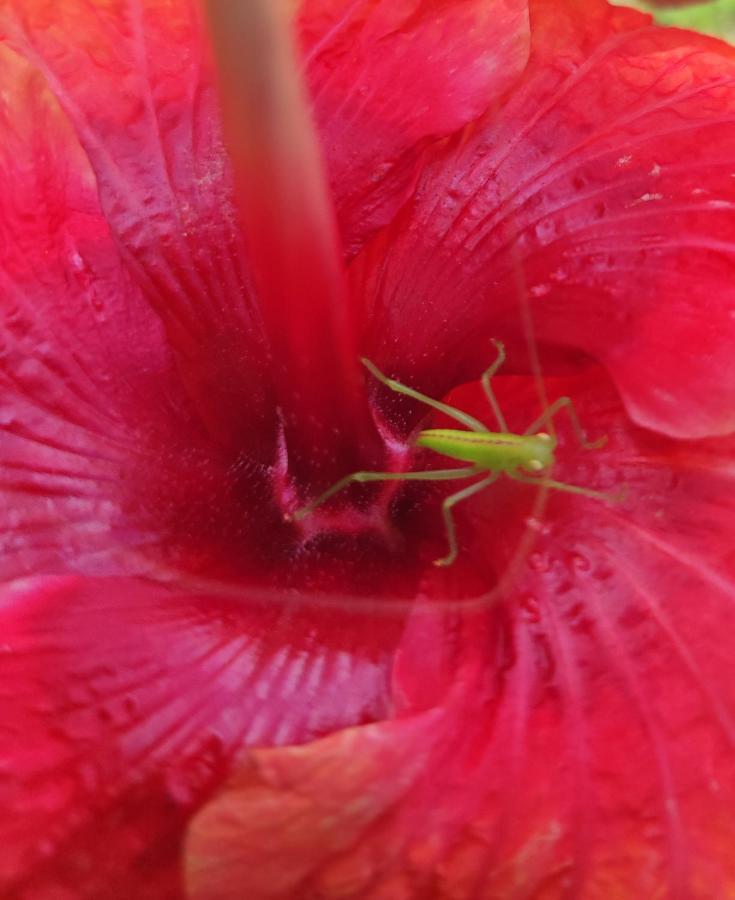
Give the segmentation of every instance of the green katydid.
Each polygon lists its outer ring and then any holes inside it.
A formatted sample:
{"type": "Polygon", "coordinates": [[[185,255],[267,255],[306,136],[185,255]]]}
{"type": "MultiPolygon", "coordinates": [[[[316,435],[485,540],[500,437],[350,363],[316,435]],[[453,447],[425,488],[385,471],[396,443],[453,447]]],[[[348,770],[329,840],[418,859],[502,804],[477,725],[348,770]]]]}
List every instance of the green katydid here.
{"type": "Polygon", "coordinates": [[[393,391],[408,396],[433,408],[461,423],[468,430],[452,429],[425,429],[418,433],[414,443],[451,459],[472,463],[468,466],[413,472],[384,472],[358,471],[342,478],[315,499],[288,517],[292,521],[300,520],[350,484],[393,480],[438,481],[473,478],[482,475],[481,479],[446,497],[441,507],[449,549],[445,556],[435,561],[435,565],[448,566],[456,560],[458,553],[456,533],[452,510],[455,505],[488,487],[503,475],[514,480],[556,490],[578,494],[600,500],[615,501],[617,497],[603,492],[554,480],[546,475],[555,464],[556,437],[538,429],[545,424],[551,428],[554,415],[565,409],[580,444],[584,449],[596,449],[605,443],[605,437],[591,443],[586,440],[571,398],[565,396],[557,399],[521,434],[510,432],[490,382],[505,360],[505,351],[502,342],[494,340],[498,356],[481,377],[481,385],[501,430],[493,433],[481,422],[463,411],[425,395],[385,375],[368,359],[362,358],[363,364],[376,379],[393,391]]]}

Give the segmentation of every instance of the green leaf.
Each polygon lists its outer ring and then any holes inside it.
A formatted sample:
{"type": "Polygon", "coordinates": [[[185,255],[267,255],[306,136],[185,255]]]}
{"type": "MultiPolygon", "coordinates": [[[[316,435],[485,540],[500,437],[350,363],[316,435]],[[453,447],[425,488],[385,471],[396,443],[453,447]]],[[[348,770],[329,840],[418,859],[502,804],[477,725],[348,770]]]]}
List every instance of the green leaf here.
{"type": "Polygon", "coordinates": [[[661,9],[653,10],[642,0],[611,0],[617,5],[626,5],[652,12],[660,23],[680,27],[687,28],[719,36],[735,43],[735,0],[715,0],[711,2],[682,8],[665,10],[661,9]]]}

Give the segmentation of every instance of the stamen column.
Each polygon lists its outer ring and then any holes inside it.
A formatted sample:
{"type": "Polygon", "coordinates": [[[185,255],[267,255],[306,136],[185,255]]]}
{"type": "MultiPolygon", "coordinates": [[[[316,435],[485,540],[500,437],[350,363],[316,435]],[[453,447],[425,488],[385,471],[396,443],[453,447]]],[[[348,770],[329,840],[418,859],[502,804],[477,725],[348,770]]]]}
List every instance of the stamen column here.
{"type": "Polygon", "coordinates": [[[376,448],[358,357],[355,317],[350,304],[335,218],[307,96],[298,68],[288,0],[206,0],[218,69],[225,120],[225,135],[234,168],[238,211],[250,259],[265,332],[271,348],[274,386],[284,420],[290,472],[314,485],[334,478],[335,470],[350,471],[365,465],[376,448]]]}

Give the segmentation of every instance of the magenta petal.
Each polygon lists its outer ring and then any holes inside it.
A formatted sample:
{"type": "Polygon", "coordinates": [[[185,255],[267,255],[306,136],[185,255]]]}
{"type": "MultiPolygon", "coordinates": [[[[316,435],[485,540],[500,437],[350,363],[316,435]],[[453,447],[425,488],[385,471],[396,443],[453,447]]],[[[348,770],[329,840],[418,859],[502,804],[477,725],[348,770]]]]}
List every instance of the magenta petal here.
{"type": "Polygon", "coordinates": [[[528,299],[538,338],[545,344],[591,355],[607,365],[638,423],[679,437],[723,433],[735,429],[735,353],[735,321],[730,289],[735,271],[732,236],[735,219],[735,57],[729,46],[691,33],[652,27],[646,17],[593,0],[563,4],[539,0],[532,3],[533,47],[528,68],[503,107],[434,159],[423,171],[412,202],[354,269],[355,284],[371,298],[366,353],[379,361],[402,348],[394,372],[436,393],[477,373],[487,364],[489,336],[516,343],[524,334],[523,297],[528,299]]]}
{"type": "MultiPolygon", "coordinates": [[[[220,344],[217,330],[209,331],[205,314],[198,318],[194,357],[181,332],[160,318],[147,288],[130,269],[100,205],[97,179],[73,126],[35,67],[3,45],[0,52],[6,94],[0,113],[0,181],[3,199],[0,253],[0,579],[24,574],[78,572],[101,574],[149,571],[151,550],[161,563],[163,543],[178,544],[175,565],[187,565],[193,555],[211,560],[211,540],[233,541],[232,532],[248,525],[265,470],[252,466],[243,473],[242,458],[273,460],[273,433],[259,418],[257,398],[240,393],[253,373],[239,351],[230,358],[226,349],[241,338],[231,329],[220,344]],[[223,368],[237,361],[243,364],[234,379],[223,368]],[[196,359],[204,360],[209,374],[200,382],[196,359]],[[217,378],[216,390],[200,393],[210,375],[217,378]],[[180,538],[190,549],[181,551],[180,538]]],[[[264,516],[261,509],[256,522],[262,530],[264,516]]]]}
{"type": "Polygon", "coordinates": [[[0,893],[4,896],[41,897],[45,890],[71,888],[75,897],[104,897],[114,882],[120,896],[174,897],[176,853],[186,818],[212,793],[245,746],[303,742],[340,727],[375,719],[385,714],[386,672],[391,625],[357,625],[348,615],[335,612],[328,618],[269,596],[262,605],[244,590],[226,598],[206,591],[190,592],[128,580],[54,580],[6,586],[0,599],[2,743],[0,750],[0,845],[0,893]]]}
{"type": "Polygon", "coordinates": [[[169,433],[176,405],[184,406],[185,395],[179,384],[160,323],[125,270],[99,206],[93,174],[71,128],[36,71],[5,48],[0,48],[6,103],[0,111],[0,150],[3,209],[0,244],[0,505],[0,577],[6,578],[23,571],[61,571],[75,558],[103,568],[115,548],[138,546],[150,539],[142,523],[124,522],[122,507],[126,481],[139,467],[145,444],[136,429],[169,433]]]}
{"type": "Polygon", "coordinates": [[[266,411],[262,343],[248,291],[242,246],[233,211],[231,181],[221,137],[221,124],[199,11],[189,0],[173,3],[58,3],[45,0],[4,3],[0,15],[0,38],[34,65],[65,112],[92,166],[102,207],[128,272],[163,324],[179,368],[200,415],[218,441],[258,446],[259,431],[272,435],[272,412],[266,411]]]}

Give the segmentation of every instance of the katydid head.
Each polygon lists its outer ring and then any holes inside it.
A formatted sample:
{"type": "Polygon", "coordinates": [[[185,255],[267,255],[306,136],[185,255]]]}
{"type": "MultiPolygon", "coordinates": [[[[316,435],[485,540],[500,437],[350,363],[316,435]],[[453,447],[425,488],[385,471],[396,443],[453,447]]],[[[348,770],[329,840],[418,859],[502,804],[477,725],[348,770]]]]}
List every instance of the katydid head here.
{"type": "Polygon", "coordinates": [[[519,469],[532,473],[537,473],[551,469],[554,465],[557,442],[556,437],[543,431],[538,433],[526,436],[524,442],[525,458],[519,461],[519,469]]]}

